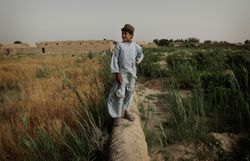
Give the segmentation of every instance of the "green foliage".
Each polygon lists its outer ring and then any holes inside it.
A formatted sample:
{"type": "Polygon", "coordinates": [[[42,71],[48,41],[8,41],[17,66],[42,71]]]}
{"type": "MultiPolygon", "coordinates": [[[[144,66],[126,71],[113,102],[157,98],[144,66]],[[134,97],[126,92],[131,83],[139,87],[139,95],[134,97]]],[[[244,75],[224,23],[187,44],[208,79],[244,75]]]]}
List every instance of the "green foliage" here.
{"type": "Polygon", "coordinates": [[[203,129],[201,130],[207,132],[211,130],[222,132],[235,132],[249,130],[250,114],[250,109],[249,105],[250,101],[249,87],[250,83],[249,79],[250,73],[250,52],[245,50],[246,51],[221,50],[215,49],[217,50],[191,50],[192,55],[185,52],[181,53],[177,50],[173,55],[168,56],[166,60],[170,68],[168,78],[170,81],[170,88],[177,90],[187,88],[192,91],[191,98],[182,98],[175,93],[173,93],[171,99],[167,100],[173,108],[170,109],[174,114],[175,121],[173,125],[175,133],[179,140],[190,140],[201,137],[204,133],[197,131],[190,125],[195,124],[193,120],[194,118],[198,122],[196,126],[207,126],[207,129],[203,129]],[[204,115],[191,111],[197,111],[196,108],[199,108],[199,110],[204,111],[204,115]],[[204,119],[203,119],[204,116],[210,120],[215,120],[208,122],[204,119]],[[198,95],[193,91],[198,91],[198,95]],[[196,105],[191,103],[196,101],[196,105]],[[196,134],[192,134],[194,130],[196,134]]]}
{"type": "Polygon", "coordinates": [[[167,61],[169,66],[171,69],[175,69],[178,65],[185,63],[185,64],[189,62],[188,61],[184,54],[173,54],[175,55],[170,55],[166,58],[166,62],[167,61]]]}
{"type": "Polygon", "coordinates": [[[221,71],[225,70],[226,67],[225,62],[226,58],[224,53],[221,51],[216,50],[212,51],[205,51],[207,52],[201,51],[197,51],[194,53],[193,53],[191,57],[193,67],[194,66],[196,66],[197,69],[201,71],[221,71]]]}
{"type": "Polygon", "coordinates": [[[204,43],[207,44],[211,44],[213,42],[210,40],[205,40],[204,43]]]}
{"type": "Polygon", "coordinates": [[[88,54],[88,58],[91,59],[93,59],[94,55],[92,52],[89,52],[88,54]]]}
{"type": "Polygon", "coordinates": [[[106,91],[105,95],[108,95],[109,90],[112,85],[111,82],[112,84],[112,77],[110,73],[111,73],[110,64],[111,57],[111,53],[107,53],[106,55],[101,58],[99,62],[100,62],[101,66],[100,67],[100,71],[102,72],[99,72],[100,78],[102,78],[102,80],[104,87],[103,86],[105,93],[106,91]]]}
{"type": "Polygon", "coordinates": [[[40,67],[42,68],[37,69],[36,73],[36,77],[40,79],[47,78],[49,77],[49,71],[48,67],[44,65],[45,66],[40,67]]]}
{"type": "Polygon", "coordinates": [[[13,43],[15,44],[24,44],[20,41],[18,40],[13,43]]]}
{"type": "Polygon", "coordinates": [[[143,132],[144,130],[146,140],[149,150],[150,151],[151,151],[157,146],[158,149],[160,147],[157,145],[161,145],[162,146],[167,144],[168,138],[162,124],[159,122],[158,122],[156,127],[152,127],[156,129],[154,130],[153,130],[148,126],[150,126],[150,122],[154,119],[153,116],[155,113],[155,109],[151,106],[150,101],[147,106],[146,108],[143,103],[140,103],[138,107],[140,116],[141,117],[143,132]]]}
{"type": "Polygon", "coordinates": [[[244,52],[243,51],[239,52],[233,53],[227,56],[227,58],[226,62],[229,66],[231,70],[235,73],[236,78],[238,81],[241,88],[241,90],[243,90],[245,94],[249,93],[250,82],[249,77],[250,79],[250,52],[244,52]]]}
{"type": "Polygon", "coordinates": [[[175,83],[176,88],[179,88],[190,89],[194,88],[198,85],[199,81],[199,72],[187,62],[185,63],[181,63],[178,65],[174,65],[174,70],[169,71],[170,75],[174,75],[174,79],[173,79],[175,83]]]}
{"type": "Polygon", "coordinates": [[[191,43],[196,43],[194,42],[199,43],[199,39],[194,37],[190,37],[192,38],[188,38],[187,41],[191,43]]]}
{"type": "Polygon", "coordinates": [[[57,160],[63,160],[63,156],[60,155],[58,147],[55,147],[58,145],[54,145],[53,141],[52,140],[51,134],[50,134],[43,128],[41,127],[35,130],[35,132],[37,137],[35,138],[31,136],[28,133],[27,135],[22,137],[21,140],[21,146],[26,149],[25,152],[25,156],[27,161],[40,160],[52,161],[57,160]]]}
{"type": "Polygon", "coordinates": [[[244,44],[246,45],[250,45],[250,40],[245,40],[244,44]]]}
{"type": "Polygon", "coordinates": [[[139,64],[137,70],[138,68],[138,74],[141,75],[142,75],[147,78],[158,78],[164,75],[165,74],[165,70],[160,68],[160,66],[158,62],[159,61],[161,60],[161,54],[156,52],[152,52],[152,50],[150,49],[145,49],[144,52],[144,57],[143,61],[139,64]]]}
{"type": "Polygon", "coordinates": [[[159,46],[159,40],[158,39],[154,39],[153,41],[155,44],[159,46]]]}
{"type": "Polygon", "coordinates": [[[182,141],[184,140],[189,141],[200,138],[204,136],[205,136],[208,130],[207,124],[204,107],[204,98],[201,89],[197,89],[192,91],[192,97],[182,98],[179,93],[180,92],[174,91],[173,90],[167,98],[166,96],[166,100],[169,104],[172,112],[173,113],[172,118],[173,121],[171,125],[173,129],[172,137],[176,142],[177,140],[182,141]]]}
{"type": "Polygon", "coordinates": [[[169,75],[174,78],[173,79],[174,82],[172,83],[175,87],[176,88],[181,88],[190,89],[196,87],[198,83],[199,79],[199,72],[196,68],[196,67],[191,65],[190,60],[185,57],[186,54],[177,54],[175,55],[171,55],[166,58],[166,62],[167,61],[170,68],[169,75]]]}
{"type": "Polygon", "coordinates": [[[160,39],[158,43],[160,47],[161,46],[169,46],[170,45],[170,41],[167,39],[160,39]]]}
{"type": "Polygon", "coordinates": [[[229,70],[224,73],[203,74],[201,78],[203,89],[206,94],[206,102],[207,108],[206,106],[207,111],[211,111],[215,114],[216,124],[216,130],[221,131],[233,131],[231,132],[241,131],[249,128],[250,116],[249,99],[249,91],[245,91],[245,89],[241,89],[240,85],[233,71],[229,70]]]}

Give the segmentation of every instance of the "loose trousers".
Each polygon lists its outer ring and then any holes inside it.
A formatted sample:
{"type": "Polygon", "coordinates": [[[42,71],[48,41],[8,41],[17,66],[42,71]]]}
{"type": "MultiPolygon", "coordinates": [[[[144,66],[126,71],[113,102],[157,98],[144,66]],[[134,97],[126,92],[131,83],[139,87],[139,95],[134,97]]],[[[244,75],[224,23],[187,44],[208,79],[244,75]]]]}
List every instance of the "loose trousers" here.
{"type": "Polygon", "coordinates": [[[131,107],[131,102],[132,104],[134,90],[135,80],[136,79],[132,74],[128,73],[121,73],[122,78],[123,80],[121,85],[119,87],[119,84],[115,81],[113,86],[109,94],[108,99],[108,109],[109,113],[112,118],[121,117],[123,111],[127,110],[129,111],[131,107]]]}

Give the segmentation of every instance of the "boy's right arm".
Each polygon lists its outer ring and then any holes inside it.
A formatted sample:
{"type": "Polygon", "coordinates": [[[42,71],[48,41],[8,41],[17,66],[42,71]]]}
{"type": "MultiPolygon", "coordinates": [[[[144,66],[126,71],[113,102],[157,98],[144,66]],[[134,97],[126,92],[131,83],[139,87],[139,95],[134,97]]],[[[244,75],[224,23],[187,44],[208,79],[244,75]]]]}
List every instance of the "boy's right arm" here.
{"type": "Polygon", "coordinates": [[[115,79],[119,85],[120,83],[121,85],[122,79],[122,77],[120,73],[119,72],[119,61],[118,63],[119,59],[120,47],[118,43],[117,44],[114,50],[113,51],[111,62],[111,73],[115,74],[115,79]]]}
{"type": "Polygon", "coordinates": [[[115,73],[115,78],[116,82],[120,85],[119,86],[122,84],[123,79],[120,73],[115,73]]]}
{"type": "Polygon", "coordinates": [[[119,73],[119,62],[118,64],[119,58],[119,56],[120,48],[118,43],[112,53],[111,66],[111,73],[119,73]]]}

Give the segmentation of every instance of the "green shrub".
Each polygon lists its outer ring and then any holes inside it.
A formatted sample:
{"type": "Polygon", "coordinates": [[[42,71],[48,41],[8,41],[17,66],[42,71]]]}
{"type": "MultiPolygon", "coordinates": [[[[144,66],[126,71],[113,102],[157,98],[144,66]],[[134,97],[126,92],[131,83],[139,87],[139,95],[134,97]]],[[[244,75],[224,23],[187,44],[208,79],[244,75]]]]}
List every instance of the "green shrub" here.
{"type": "Polygon", "coordinates": [[[188,63],[188,61],[186,57],[184,56],[186,55],[178,54],[172,54],[174,55],[169,55],[166,59],[166,63],[167,61],[169,66],[172,70],[173,69],[177,66],[184,63],[188,63]]]}
{"type": "Polygon", "coordinates": [[[161,60],[161,56],[163,56],[159,53],[156,53],[152,52],[152,49],[145,49],[144,52],[144,57],[143,61],[139,64],[137,68],[138,70],[138,74],[143,76],[147,78],[158,78],[163,76],[164,74],[165,76],[165,70],[162,70],[159,63],[157,62],[161,60]]]}
{"type": "Polygon", "coordinates": [[[172,77],[173,77],[174,82],[173,83],[176,88],[182,88],[189,89],[194,88],[197,86],[199,79],[200,72],[188,62],[190,61],[184,58],[179,55],[175,55],[177,56],[171,56],[167,57],[168,64],[169,62],[170,64],[170,71],[168,71],[168,74],[172,77]]]}
{"type": "Polygon", "coordinates": [[[40,79],[47,78],[49,77],[49,70],[47,66],[42,66],[42,67],[37,69],[36,73],[36,77],[40,79]]]}
{"type": "Polygon", "coordinates": [[[240,87],[239,83],[234,74],[233,71],[226,73],[223,77],[219,77],[212,79],[214,83],[210,83],[206,88],[207,111],[213,110],[211,111],[215,114],[216,124],[216,130],[223,131],[230,131],[234,132],[239,131],[243,131],[249,128],[250,117],[249,96],[249,92],[246,94],[240,87]]]}
{"type": "Polygon", "coordinates": [[[216,51],[210,51],[212,52],[206,51],[207,52],[201,51],[196,51],[191,57],[192,61],[192,65],[195,66],[196,66],[197,69],[201,71],[221,71],[225,70],[226,67],[225,62],[226,59],[225,54],[220,51],[214,50],[216,51]]]}

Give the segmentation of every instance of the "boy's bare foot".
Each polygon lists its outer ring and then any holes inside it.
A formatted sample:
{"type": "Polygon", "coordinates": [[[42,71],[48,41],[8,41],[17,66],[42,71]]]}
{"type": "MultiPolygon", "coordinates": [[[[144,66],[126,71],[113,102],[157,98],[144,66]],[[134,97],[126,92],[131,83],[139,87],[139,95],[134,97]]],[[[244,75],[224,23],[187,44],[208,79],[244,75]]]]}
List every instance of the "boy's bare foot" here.
{"type": "Polygon", "coordinates": [[[133,122],[135,119],[136,118],[132,115],[133,114],[127,111],[125,111],[124,115],[124,119],[125,118],[130,121],[133,122]]]}

